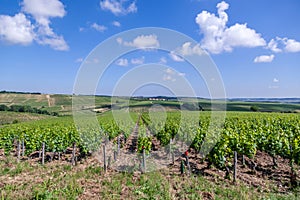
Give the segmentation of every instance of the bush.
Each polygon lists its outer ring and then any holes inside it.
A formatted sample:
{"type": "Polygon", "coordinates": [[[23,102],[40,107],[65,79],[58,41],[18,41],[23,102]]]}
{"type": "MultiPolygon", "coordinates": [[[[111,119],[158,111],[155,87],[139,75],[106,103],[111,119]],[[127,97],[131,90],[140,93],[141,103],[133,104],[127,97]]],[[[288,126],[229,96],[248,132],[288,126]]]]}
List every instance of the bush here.
{"type": "Polygon", "coordinates": [[[0,107],[0,111],[5,111],[9,110],[9,107],[5,105],[1,104],[0,107]]]}
{"type": "Polygon", "coordinates": [[[250,107],[250,111],[255,112],[259,111],[259,110],[258,106],[255,105],[250,107]]]}

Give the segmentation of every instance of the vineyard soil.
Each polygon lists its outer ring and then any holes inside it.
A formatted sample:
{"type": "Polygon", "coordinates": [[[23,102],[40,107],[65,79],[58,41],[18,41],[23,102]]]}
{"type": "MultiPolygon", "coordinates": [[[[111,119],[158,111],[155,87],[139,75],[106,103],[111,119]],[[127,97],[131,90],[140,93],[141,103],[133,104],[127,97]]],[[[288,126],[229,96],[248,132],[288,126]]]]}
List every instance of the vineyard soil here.
{"type": "MultiPolygon", "coordinates": [[[[231,180],[224,179],[224,173],[216,168],[207,168],[206,162],[200,165],[194,165],[197,160],[196,155],[192,153],[191,157],[192,172],[191,176],[183,175],[179,175],[179,158],[175,163],[175,165],[160,171],[143,174],[139,172],[129,173],[122,173],[111,170],[104,173],[101,163],[93,157],[89,157],[79,162],[73,167],[70,166],[70,162],[64,159],[61,161],[55,161],[48,163],[44,166],[39,165],[36,158],[17,163],[15,158],[7,157],[2,154],[0,158],[0,185],[2,198],[7,199],[30,199],[34,198],[45,199],[136,199],[146,198],[175,199],[292,199],[297,199],[299,194],[299,190],[294,191],[288,190],[286,186],[288,180],[278,181],[277,176],[287,176],[288,172],[288,165],[284,159],[278,159],[279,168],[272,170],[270,174],[263,175],[263,170],[254,175],[249,174],[249,167],[239,167],[238,183],[233,184],[231,180]],[[281,184],[280,188],[277,184],[281,184]]],[[[258,153],[257,160],[257,164],[263,169],[271,163],[271,158],[267,155],[263,153],[258,153]]]]}

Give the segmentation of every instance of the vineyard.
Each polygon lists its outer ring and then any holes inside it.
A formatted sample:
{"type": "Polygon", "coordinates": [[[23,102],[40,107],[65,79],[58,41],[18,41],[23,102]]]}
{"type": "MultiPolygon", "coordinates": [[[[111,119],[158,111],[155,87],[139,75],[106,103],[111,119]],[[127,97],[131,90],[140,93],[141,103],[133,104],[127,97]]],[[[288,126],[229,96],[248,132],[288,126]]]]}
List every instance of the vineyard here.
{"type": "Polygon", "coordinates": [[[272,165],[268,168],[275,169],[280,166],[279,162],[283,159],[287,161],[290,168],[290,178],[289,187],[299,186],[300,140],[300,116],[296,114],[254,113],[228,112],[224,123],[218,133],[219,139],[207,155],[201,154],[201,149],[210,130],[210,112],[197,112],[185,111],[181,112],[175,111],[164,112],[155,112],[155,117],[147,112],[140,113],[136,112],[130,113],[130,120],[120,112],[116,120],[112,112],[107,112],[98,116],[99,126],[76,127],[72,117],[61,117],[4,126],[0,128],[0,149],[4,152],[4,156],[12,155],[18,158],[33,158],[39,156],[38,161],[42,160],[41,153],[42,149],[50,157],[46,162],[57,159],[61,159],[73,150],[73,155],[69,158],[72,163],[96,153],[102,166],[106,168],[119,169],[118,167],[126,161],[128,166],[132,164],[131,169],[139,170],[143,164],[143,171],[149,171],[154,162],[160,166],[173,167],[179,173],[195,174],[202,169],[197,169],[197,163],[208,163],[208,168],[214,167],[225,172],[225,178],[230,178],[238,159],[242,166],[248,166],[252,173],[261,170],[257,162],[257,154],[266,154],[272,158],[272,165]],[[146,170],[146,163],[149,170],[146,170]]]}

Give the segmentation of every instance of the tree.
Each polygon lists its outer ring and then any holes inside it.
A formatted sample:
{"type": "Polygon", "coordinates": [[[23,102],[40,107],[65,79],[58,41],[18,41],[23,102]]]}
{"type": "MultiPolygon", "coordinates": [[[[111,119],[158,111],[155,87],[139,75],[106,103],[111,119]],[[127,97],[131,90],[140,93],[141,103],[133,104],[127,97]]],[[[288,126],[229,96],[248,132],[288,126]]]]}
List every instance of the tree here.
{"type": "Polygon", "coordinates": [[[5,105],[1,104],[0,107],[0,111],[8,111],[9,109],[9,107],[5,105]]]}
{"type": "Polygon", "coordinates": [[[259,109],[258,106],[254,105],[250,107],[250,109],[252,112],[256,112],[260,110],[259,109]]]}

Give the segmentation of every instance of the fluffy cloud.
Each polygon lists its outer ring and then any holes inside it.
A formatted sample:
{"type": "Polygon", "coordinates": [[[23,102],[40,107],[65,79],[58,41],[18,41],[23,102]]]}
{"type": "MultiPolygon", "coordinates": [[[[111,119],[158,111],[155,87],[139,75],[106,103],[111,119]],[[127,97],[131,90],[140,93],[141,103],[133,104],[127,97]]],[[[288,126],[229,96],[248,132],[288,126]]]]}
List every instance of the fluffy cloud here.
{"type": "Polygon", "coordinates": [[[173,51],[172,50],[169,54],[170,57],[173,61],[178,62],[182,62],[185,60],[179,56],[173,51]]]}
{"type": "Polygon", "coordinates": [[[185,42],[180,48],[176,49],[176,53],[177,53],[184,56],[198,55],[202,55],[204,52],[204,50],[199,46],[201,45],[197,44],[193,46],[192,46],[191,42],[185,42]]]}
{"type": "Polygon", "coordinates": [[[163,80],[166,81],[172,81],[172,82],[176,81],[176,77],[181,76],[185,76],[185,73],[181,73],[174,70],[170,68],[166,68],[168,69],[164,70],[163,80]]]}
{"type": "Polygon", "coordinates": [[[277,37],[276,39],[270,39],[272,40],[268,43],[267,48],[276,53],[282,52],[282,49],[277,46],[279,45],[278,42],[279,41],[282,39],[277,37]]]}
{"type": "Polygon", "coordinates": [[[128,66],[128,60],[126,59],[120,58],[122,59],[118,59],[116,62],[117,65],[122,66],[128,66]]]}
{"type": "Polygon", "coordinates": [[[42,45],[48,45],[55,50],[64,51],[68,50],[69,48],[67,44],[62,36],[53,35],[49,37],[45,36],[47,37],[42,37],[41,39],[37,40],[38,43],[42,45]]]}
{"type": "Polygon", "coordinates": [[[117,21],[113,21],[112,24],[113,26],[120,27],[121,25],[121,23],[117,21]]]}
{"type": "Polygon", "coordinates": [[[129,3],[125,0],[101,0],[100,2],[100,6],[102,10],[106,10],[111,12],[115,15],[117,16],[120,15],[125,15],[130,13],[134,13],[137,12],[137,8],[135,2],[136,1],[129,3]]]}
{"type": "Polygon", "coordinates": [[[204,49],[203,51],[199,44],[197,44],[193,46],[191,43],[192,42],[185,42],[182,46],[178,48],[174,51],[171,51],[169,55],[172,60],[178,62],[183,62],[184,60],[184,59],[180,57],[181,55],[182,56],[200,55],[204,53],[204,49]],[[180,56],[178,56],[179,54],[180,56]]]}
{"type": "Polygon", "coordinates": [[[91,26],[92,28],[100,32],[103,32],[108,28],[102,25],[96,24],[98,23],[93,23],[91,26]]]}
{"type": "Polygon", "coordinates": [[[262,55],[255,58],[254,61],[256,63],[260,63],[265,62],[263,63],[272,62],[275,56],[273,54],[271,55],[262,55]]]}
{"type": "Polygon", "coordinates": [[[19,13],[12,17],[10,16],[4,15],[0,15],[0,39],[9,43],[14,44],[20,44],[25,45],[29,44],[33,41],[35,36],[34,31],[34,27],[31,23],[31,21],[27,19],[25,15],[23,13],[19,13]]]}
{"type": "Polygon", "coordinates": [[[152,34],[148,35],[142,35],[138,36],[130,42],[124,41],[123,42],[122,38],[117,38],[117,42],[126,46],[130,46],[142,49],[149,48],[158,48],[160,45],[156,35],[152,34]]]}
{"type": "Polygon", "coordinates": [[[165,57],[161,57],[159,61],[160,64],[166,64],[167,62],[166,58],[165,57]]]}
{"type": "Polygon", "coordinates": [[[22,7],[22,10],[27,13],[32,15],[38,22],[38,23],[42,24],[46,23],[49,24],[49,18],[58,17],[63,18],[66,14],[66,10],[65,12],[64,5],[58,0],[25,0],[21,3],[22,7]]]}
{"type": "Polygon", "coordinates": [[[140,58],[135,58],[131,59],[131,63],[136,65],[140,65],[144,63],[145,57],[144,56],[140,58]]]}
{"type": "Polygon", "coordinates": [[[279,82],[280,81],[276,78],[274,78],[273,81],[275,83],[279,82]]]}
{"type": "Polygon", "coordinates": [[[215,14],[204,11],[198,14],[195,20],[199,26],[200,30],[203,35],[203,38],[201,42],[201,47],[213,53],[217,54],[225,51],[229,52],[233,50],[234,47],[252,47],[265,46],[266,44],[265,40],[254,30],[247,27],[247,24],[240,24],[236,23],[235,25],[228,27],[226,25],[228,21],[228,16],[225,11],[229,8],[229,4],[223,1],[217,5],[218,15],[217,17],[215,14]]]}
{"type": "Polygon", "coordinates": [[[69,49],[69,48],[63,37],[56,34],[50,26],[51,23],[50,18],[58,17],[61,18],[65,16],[66,14],[66,10],[65,12],[64,5],[58,0],[25,0],[21,3],[22,7],[22,11],[29,14],[33,16],[37,23],[37,34],[36,41],[40,44],[44,45],[48,45],[54,49],[64,51],[69,49]]]}
{"type": "Polygon", "coordinates": [[[54,49],[64,51],[69,49],[69,47],[62,36],[57,35],[50,26],[51,23],[50,18],[59,17],[61,18],[65,16],[66,12],[62,3],[58,0],[25,0],[20,4],[22,12],[17,14],[13,17],[5,15],[0,15],[0,37],[1,39],[10,43],[21,44],[29,44],[35,41],[39,44],[44,45],[48,45],[54,49]],[[32,16],[36,23],[34,24],[29,20],[32,18],[27,18],[24,13],[28,14],[32,16]]]}
{"type": "Polygon", "coordinates": [[[292,39],[287,39],[285,42],[285,51],[288,52],[299,52],[300,50],[300,42],[298,42],[292,39]]]}
{"type": "Polygon", "coordinates": [[[293,39],[283,38],[277,37],[274,39],[270,39],[272,40],[268,43],[267,48],[274,52],[278,53],[279,52],[300,52],[300,42],[297,41],[293,39]]]}

